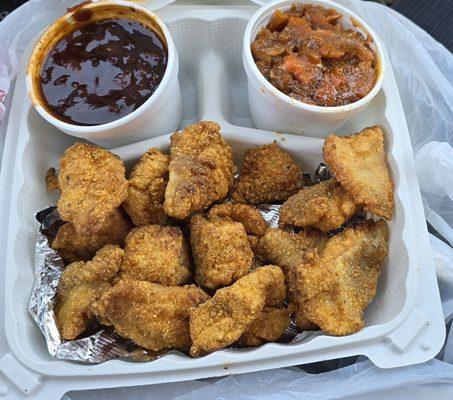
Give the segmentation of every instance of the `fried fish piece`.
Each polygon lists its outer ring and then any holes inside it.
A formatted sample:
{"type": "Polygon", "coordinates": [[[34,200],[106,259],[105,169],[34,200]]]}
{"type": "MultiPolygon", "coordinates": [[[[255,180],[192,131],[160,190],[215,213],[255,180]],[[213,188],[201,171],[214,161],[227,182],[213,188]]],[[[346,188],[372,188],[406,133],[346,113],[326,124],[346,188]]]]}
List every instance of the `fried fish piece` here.
{"type": "Polygon", "coordinates": [[[125,199],[127,195],[127,183],[124,164],[118,156],[100,147],[78,142],[66,150],[60,161],[60,169],[58,179],[59,186],[61,193],[57,206],[60,215],[63,220],[72,223],[77,233],[82,234],[88,234],[96,232],[102,228],[112,213],[125,199]]]}
{"type": "Polygon", "coordinates": [[[239,340],[250,325],[259,317],[265,306],[272,307],[281,307],[286,295],[283,272],[278,266],[263,266],[236,281],[233,285],[217,290],[214,297],[190,311],[190,334],[193,342],[190,351],[191,356],[197,356],[223,348],[239,340]]]}
{"type": "Polygon", "coordinates": [[[259,251],[259,240],[266,232],[269,226],[258,209],[252,206],[245,204],[224,203],[212,207],[207,214],[209,219],[224,218],[241,223],[244,227],[248,238],[249,244],[254,254],[257,255],[259,251]]]}
{"type": "Polygon", "coordinates": [[[269,228],[265,235],[260,241],[260,254],[262,254],[266,261],[278,265],[284,270],[287,287],[287,298],[289,302],[293,307],[293,313],[298,327],[301,331],[314,329],[316,326],[305,317],[300,300],[295,289],[297,283],[297,279],[293,271],[298,265],[304,262],[307,252],[316,251],[321,251],[327,240],[326,236],[315,230],[304,230],[297,233],[286,231],[282,229],[273,228],[269,228]]]}
{"type": "Polygon", "coordinates": [[[265,307],[257,319],[250,324],[240,339],[240,343],[247,346],[258,346],[264,344],[264,343],[278,340],[284,333],[290,324],[290,310],[286,307],[279,308],[275,307],[265,307]]]}
{"type": "Polygon", "coordinates": [[[283,226],[288,225],[300,228],[313,227],[325,232],[327,232],[338,228],[357,212],[357,207],[348,192],[338,183],[333,178],[315,185],[304,188],[287,200],[282,206],[280,210],[279,224],[283,226]]]}
{"type": "Polygon", "coordinates": [[[191,225],[190,223],[192,251],[196,269],[195,278],[198,285],[211,289],[216,289],[223,286],[227,286],[248,273],[252,267],[253,259],[253,254],[248,241],[244,226],[240,223],[224,219],[207,220],[204,216],[198,214],[191,218],[191,225]]]}
{"type": "Polygon", "coordinates": [[[212,207],[207,214],[210,219],[219,218],[227,218],[242,224],[249,235],[254,235],[260,237],[264,235],[268,228],[268,224],[258,209],[252,206],[245,204],[224,203],[212,207]]]}
{"type": "Polygon", "coordinates": [[[54,310],[58,328],[61,336],[64,339],[70,340],[74,339],[86,330],[95,320],[94,315],[91,308],[94,301],[101,297],[104,292],[111,287],[110,281],[116,274],[123,258],[124,252],[119,246],[111,245],[107,245],[98,251],[92,260],[87,262],[78,262],[68,265],[62,274],[58,284],[57,302],[54,310]]]}
{"type": "Polygon", "coordinates": [[[148,225],[135,228],[126,236],[125,254],[119,275],[119,279],[138,280],[144,280],[165,285],[178,285],[187,282],[191,276],[190,269],[190,261],[188,247],[184,237],[179,227],[155,225],[148,225]]]}
{"type": "Polygon", "coordinates": [[[189,314],[190,310],[209,299],[208,295],[200,289],[193,285],[179,286],[165,286],[145,281],[119,281],[94,304],[93,310],[102,323],[108,325],[113,325],[116,332],[120,335],[130,339],[140,346],[153,351],[158,351],[166,349],[188,350],[191,344],[189,329],[189,314]]]}
{"type": "Polygon", "coordinates": [[[132,228],[130,221],[123,215],[119,209],[115,209],[102,227],[97,232],[82,234],[77,233],[72,223],[66,223],[60,227],[51,245],[53,249],[57,250],[61,257],[67,262],[71,262],[91,259],[99,249],[108,244],[117,244],[121,246],[124,244],[124,239],[132,228]]]}
{"type": "Polygon", "coordinates": [[[204,210],[216,201],[225,198],[233,183],[233,175],[235,171],[231,148],[223,138],[220,132],[220,127],[217,123],[210,121],[203,121],[186,127],[183,131],[174,133],[171,137],[171,147],[170,151],[171,157],[169,167],[169,179],[165,193],[164,210],[169,216],[180,219],[184,219],[194,212],[204,210]]]}
{"type": "Polygon", "coordinates": [[[140,159],[133,168],[129,177],[128,195],[123,205],[124,209],[129,215],[136,226],[141,226],[151,224],[165,224],[168,218],[164,211],[163,206],[165,195],[165,190],[168,180],[168,168],[170,157],[162,153],[155,148],[150,148],[140,159]]]}
{"type": "Polygon", "coordinates": [[[315,230],[306,229],[296,233],[279,228],[269,228],[264,236],[260,239],[260,245],[261,251],[267,261],[280,266],[285,272],[304,261],[306,252],[314,250],[320,251],[327,241],[327,237],[320,232],[315,230]]]}
{"type": "Polygon", "coordinates": [[[352,228],[347,228],[341,233],[330,238],[320,256],[315,253],[304,263],[299,265],[296,270],[297,278],[297,290],[301,300],[303,310],[307,318],[319,326],[325,333],[335,335],[348,335],[358,331],[364,327],[363,311],[375,296],[377,283],[381,268],[388,251],[388,230],[386,222],[381,220],[377,222],[370,221],[352,228]]]}
{"type": "Polygon", "coordinates": [[[242,172],[232,192],[232,199],[237,202],[241,203],[260,204],[278,202],[284,201],[299,191],[303,186],[303,174],[289,153],[283,150],[278,146],[276,140],[273,143],[260,146],[249,149],[245,152],[242,172]]]}
{"type": "Polygon", "coordinates": [[[363,130],[355,135],[340,137],[332,134],[325,140],[323,151],[324,158],[335,178],[346,190],[357,204],[363,205],[364,209],[389,220],[392,216],[394,203],[393,192],[393,184],[391,180],[389,170],[386,163],[384,147],[384,133],[380,127],[374,126],[363,130]]]}

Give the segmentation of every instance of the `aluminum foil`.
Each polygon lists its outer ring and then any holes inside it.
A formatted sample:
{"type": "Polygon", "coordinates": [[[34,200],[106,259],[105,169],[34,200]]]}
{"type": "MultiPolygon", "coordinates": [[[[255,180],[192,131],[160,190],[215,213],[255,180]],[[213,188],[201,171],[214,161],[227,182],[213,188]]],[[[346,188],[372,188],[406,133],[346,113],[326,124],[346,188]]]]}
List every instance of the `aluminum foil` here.
{"type": "MultiPolygon", "coordinates": [[[[35,254],[35,282],[28,310],[44,335],[49,353],[57,359],[70,360],[91,363],[101,363],[108,360],[119,358],[137,361],[149,361],[163,355],[163,353],[152,353],[140,347],[129,340],[121,337],[114,332],[113,328],[100,325],[94,326],[85,337],[70,341],[62,340],[59,334],[53,309],[55,304],[59,279],[65,267],[64,262],[57,252],[51,248],[50,244],[59,228],[63,223],[55,206],[51,206],[37,213],[35,218],[41,223],[37,236],[35,254]]],[[[280,341],[290,343],[308,340],[319,333],[315,332],[299,332],[293,322],[287,329],[280,341]]],[[[280,205],[264,205],[259,207],[261,213],[271,227],[278,227],[280,205]]],[[[325,164],[320,164],[315,173],[313,179],[306,175],[307,183],[316,183],[330,178],[330,174],[325,164]]],[[[171,353],[180,353],[173,350],[171,353]]]]}

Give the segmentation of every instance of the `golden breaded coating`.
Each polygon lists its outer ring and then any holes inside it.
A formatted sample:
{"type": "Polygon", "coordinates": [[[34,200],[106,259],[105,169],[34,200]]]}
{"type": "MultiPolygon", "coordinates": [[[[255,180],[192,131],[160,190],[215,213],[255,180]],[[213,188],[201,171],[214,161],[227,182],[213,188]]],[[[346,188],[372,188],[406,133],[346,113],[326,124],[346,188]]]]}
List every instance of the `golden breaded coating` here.
{"type": "Polygon", "coordinates": [[[388,219],[392,218],[394,202],[393,193],[393,185],[387,165],[384,147],[384,134],[380,127],[376,126],[363,130],[355,135],[340,137],[332,134],[325,141],[323,149],[324,158],[335,178],[349,193],[354,201],[358,204],[363,205],[365,210],[388,219]]]}
{"type": "Polygon", "coordinates": [[[179,227],[155,225],[146,225],[132,230],[126,238],[125,254],[119,275],[120,279],[139,280],[144,280],[165,285],[178,285],[188,281],[191,275],[190,270],[190,262],[188,248],[184,237],[179,227]]]}
{"type": "Polygon", "coordinates": [[[298,233],[289,232],[281,229],[269,228],[265,235],[260,241],[260,252],[266,261],[278,265],[284,270],[287,287],[287,296],[288,300],[293,307],[293,311],[296,321],[297,326],[301,331],[314,329],[315,325],[310,322],[304,315],[301,302],[296,294],[295,287],[297,283],[296,277],[293,271],[300,264],[305,260],[307,252],[315,251],[317,252],[321,250],[327,241],[327,237],[318,231],[312,230],[305,230],[298,233]]]}
{"type": "Polygon", "coordinates": [[[180,219],[184,219],[193,213],[207,208],[216,201],[225,198],[233,183],[233,175],[235,171],[232,154],[232,150],[228,143],[224,140],[220,132],[220,127],[217,123],[209,121],[203,121],[186,127],[183,131],[174,133],[171,137],[171,158],[169,166],[169,179],[165,193],[164,211],[170,216],[180,219]]]}
{"type": "Polygon", "coordinates": [[[243,167],[239,179],[234,188],[232,194],[232,199],[237,202],[255,204],[261,204],[285,201],[291,196],[299,191],[303,186],[303,173],[296,164],[290,154],[283,150],[278,146],[276,140],[272,143],[249,149],[245,152],[243,167]]]}
{"type": "Polygon", "coordinates": [[[58,181],[61,194],[57,204],[58,211],[62,219],[73,224],[77,234],[87,234],[96,232],[102,228],[111,214],[125,199],[127,195],[127,181],[125,177],[125,168],[120,158],[107,150],[97,146],[78,142],[66,150],[60,161],[60,169],[58,181]]]}
{"type": "Polygon", "coordinates": [[[82,333],[93,323],[95,319],[91,308],[94,301],[101,297],[104,292],[111,287],[110,281],[117,273],[123,257],[124,251],[116,245],[107,245],[99,250],[91,261],[85,262],[78,262],[68,265],[62,274],[58,284],[57,302],[54,310],[58,328],[62,339],[73,340],[82,333]]]}
{"type": "Polygon", "coordinates": [[[257,269],[236,281],[233,285],[218,290],[213,297],[190,312],[190,332],[192,343],[190,354],[196,356],[221,349],[238,341],[253,321],[259,317],[265,306],[274,307],[282,306],[286,294],[283,271],[277,266],[266,266],[257,269]]]}
{"type": "Polygon", "coordinates": [[[179,286],[165,286],[145,281],[119,281],[94,304],[93,310],[102,323],[108,325],[113,325],[116,332],[120,335],[130,339],[140,346],[153,351],[158,351],[166,349],[188,350],[191,344],[189,329],[189,311],[210,298],[207,294],[193,285],[179,286]]]}
{"type": "Polygon", "coordinates": [[[303,230],[298,233],[290,232],[282,229],[274,228],[269,228],[264,236],[260,239],[260,245],[261,251],[267,262],[280,266],[285,272],[304,261],[306,251],[319,250],[326,244],[327,237],[318,231],[314,230],[303,230]]]}
{"type": "Polygon", "coordinates": [[[243,224],[224,219],[215,219],[211,221],[204,218],[201,214],[197,214],[191,220],[191,225],[190,223],[192,251],[196,269],[195,278],[198,285],[211,289],[216,289],[223,286],[228,286],[249,272],[253,262],[253,254],[250,247],[243,224]]]}
{"type": "Polygon", "coordinates": [[[102,227],[97,232],[89,234],[78,234],[75,229],[73,224],[66,223],[60,227],[51,245],[53,249],[57,250],[60,255],[66,262],[85,261],[91,259],[100,248],[108,244],[117,244],[121,246],[124,244],[124,239],[132,228],[130,221],[122,214],[120,210],[115,209],[102,227]]]}
{"type": "Polygon", "coordinates": [[[129,215],[136,226],[141,226],[151,224],[165,224],[168,218],[164,211],[163,206],[165,195],[165,190],[168,180],[168,168],[170,157],[163,154],[155,148],[150,148],[140,159],[133,168],[129,177],[128,195],[123,205],[124,209],[129,215]]]}
{"type": "Polygon", "coordinates": [[[266,232],[269,226],[258,209],[252,206],[245,204],[224,203],[212,207],[207,214],[208,218],[212,219],[219,218],[224,218],[241,223],[245,229],[250,247],[255,256],[259,257],[259,240],[266,232]]]}
{"type": "Polygon", "coordinates": [[[325,333],[335,335],[346,335],[354,333],[364,327],[363,311],[375,296],[378,277],[383,263],[387,255],[388,247],[388,229],[384,220],[375,223],[371,221],[352,228],[347,228],[339,234],[329,239],[321,255],[313,254],[310,260],[298,266],[296,272],[298,280],[297,285],[297,291],[302,303],[303,310],[307,318],[320,327],[325,333]]]}
{"type": "Polygon", "coordinates": [[[300,228],[313,227],[325,232],[337,229],[356,213],[357,207],[348,193],[336,180],[331,179],[315,185],[304,188],[287,200],[282,206],[280,210],[279,224],[282,226],[289,225],[300,228]]]}
{"type": "Polygon", "coordinates": [[[227,218],[240,223],[244,226],[245,230],[248,235],[252,235],[260,237],[264,235],[268,229],[268,225],[259,210],[252,206],[245,204],[224,203],[212,207],[207,214],[209,219],[220,218],[227,218]]]}
{"type": "Polygon", "coordinates": [[[264,343],[278,340],[283,334],[290,324],[290,310],[285,307],[281,308],[271,307],[265,307],[257,319],[250,324],[240,339],[240,343],[246,346],[258,346],[264,344],[264,343]]]}

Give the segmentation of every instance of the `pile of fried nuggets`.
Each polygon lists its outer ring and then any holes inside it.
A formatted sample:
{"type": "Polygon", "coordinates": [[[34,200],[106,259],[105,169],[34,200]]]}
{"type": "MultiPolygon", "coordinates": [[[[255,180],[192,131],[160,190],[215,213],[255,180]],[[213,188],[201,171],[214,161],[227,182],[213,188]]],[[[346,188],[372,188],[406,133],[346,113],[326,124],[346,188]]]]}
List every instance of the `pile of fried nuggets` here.
{"type": "Polygon", "coordinates": [[[120,158],[107,150],[80,142],[67,149],[59,164],[58,187],[61,192],[57,207],[63,223],[51,244],[68,264],[59,282],[55,313],[61,337],[68,340],[80,337],[95,321],[112,326],[117,333],[144,348],[155,352],[176,349],[198,356],[232,345],[256,346],[280,338],[293,319],[300,330],[322,329],[327,335],[348,335],[364,327],[363,312],[375,295],[378,277],[388,250],[388,230],[385,220],[374,221],[375,217],[392,219],[393,187],[385,159],[383,131],[378,127],[368,128],[352,136],[329,135],[323,147],[324,159],[335,178],[317,184],[309,183],[291,156],[275,142],[246,150],[240,177],[235,180],[236,169],[231,148],[221,135],[219,124],[203,120],[171,135],[170,156],[150,148],[132,169],[127,180],[125,167],[120,158]],[[278,228],[270,228],[255,205],[281,203],[278,228]],[[373,218],[355,223],[348,223],[356,214],[373,213],[373,218]]]}

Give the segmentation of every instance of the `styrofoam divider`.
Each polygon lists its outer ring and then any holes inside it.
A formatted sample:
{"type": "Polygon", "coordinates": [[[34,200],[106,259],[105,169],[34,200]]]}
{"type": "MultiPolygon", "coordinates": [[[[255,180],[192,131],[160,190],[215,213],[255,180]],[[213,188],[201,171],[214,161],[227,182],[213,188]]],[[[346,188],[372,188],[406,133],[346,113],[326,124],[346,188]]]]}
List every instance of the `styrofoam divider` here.
{"type": "MultiPolygon", "coordinates": [[[[297,344],[270,343],[255,349],[225,349],[197,359],[173,352],[155,361],[143,363],[114,360],[98,365],[90,365],[50,359],[40,331],[26,312],[34,277],[33,264],[34,241],[37,228],[33,214],[54,201],[45,190],[43,176],[49,166],[56,165],[61,154],[75,140],[50,127],[35,113],[26,99],[23,75],[28,56],[24,56],[16,87],[5,147],[0,196],[1,209],[0,256],[4,271],[4,303],[2,323],[7,341],[0,335],[0,396],[4,393],[7,398],[57,399],[68,390],[135,385],[194,379],[260,370],[361,354],[366,355],[378,366],[388,368],[414,364],[432,358],[442,346],[445,329],[410,143],[403,112],[392,70],[388,67],[383,89],[374,100],[371,107],[340,129],[340,133],[352,133],[370,125],[381,124],[387,133],[387,151],[394,181],[396,202],[395,217],[391,224],[390,255],[379,281],[378,294],[366,312],[366,328],[356,334],[344,337],[319,335],[297,344]]],[[[241,56],[242,34],[253,7],[206,7],[193,10],[175,6],[163,10],[160,14],[167,21],[178,49],[181,63],[180,79],[183,92],[183,126],[201,119],[211,119],[220,123],[224,136],[233,147],[237,163],[248,147],[277,140],[282,147],[290,152],[303,169],[312,171],[321,159],[322,139],[253,130],[247,106],[247,94],[241,56]]],[[[169,134],[113,150],[130,164],[151,146],[169,150],[169,134]]]]}

